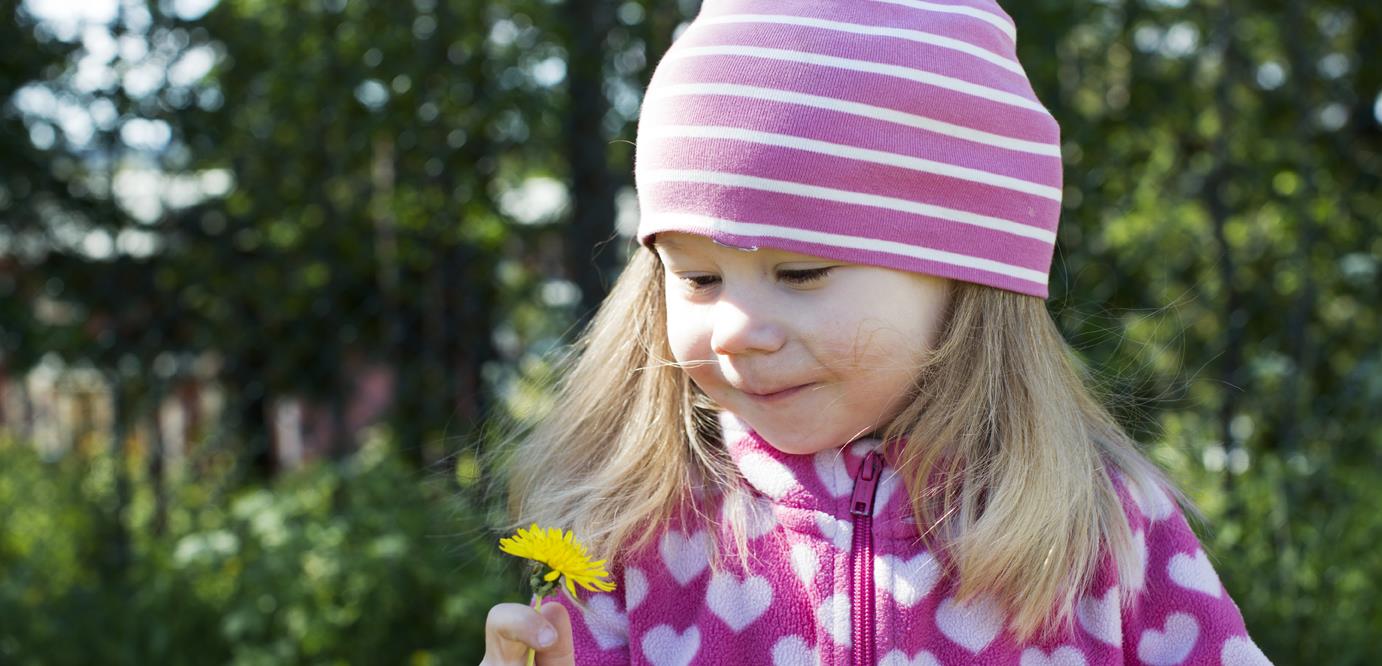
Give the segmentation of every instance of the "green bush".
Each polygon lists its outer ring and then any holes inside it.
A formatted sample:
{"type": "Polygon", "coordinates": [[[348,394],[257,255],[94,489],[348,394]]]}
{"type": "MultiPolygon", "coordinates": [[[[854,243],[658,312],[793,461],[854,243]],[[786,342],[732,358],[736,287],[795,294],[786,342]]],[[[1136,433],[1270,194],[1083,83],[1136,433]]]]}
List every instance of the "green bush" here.
{"type": "MultiPolygon", "coordinates": [[[[195,482],[169,484],[165,528],[157,532],[152,485],[131,465],[130,498],[120,520],[116,467],[109,454],[74,454],[47,462],[34,448],[0,436],[0,665],[114,664],[474,664],[482,657],[484,616],[493,602],[522,598],[519,576],[486,531],[487,510],[466,497],[448,475],[416,474],[378,439],[341,464],[320,463],[283,476],[269,486],[236,487],[228,470],[212,465],[195,482]]],[[[1330,664],[1375,664],[1382,619],[1375,592],[1382,565],[1375,546],[1382,533],[1382,521],[1375,510],[1382,496],[1370,466],[1341,466],[1323,471],[1263,454],[1230,484],[1183,453],[1162,447],[1156,455],[1193,494],[1211,522],[1200,531],[1226,585],[1240,606],[1253,636],[1276,664],[1312,663],[1326,653],[1330,664]]],[[[462,481],[475,479],[474,460],[462,458],[457,466],[462,481]]]]}
{"type": "Polygon", "coordinates": [[[165,530],[155,534],[152,487],[135,472],[128,510],[117,516],[116,467],[108,454],[73,454],[48,463],[32,447],[0,439],[0,626],[0,664],[470,664],[481,660],[483,619],[490,605],[520,589],[512,571],[492,555],[483,509],[464,502],[449,479],[414,474],[383,445],[373,445],[340,464],[319,463],[282,477],[268,487],[242,487],[223,494],[209,481],[169,485],[165,530]],[[121,521],[128,531],[128,557],[121,557],[121,521]]]}

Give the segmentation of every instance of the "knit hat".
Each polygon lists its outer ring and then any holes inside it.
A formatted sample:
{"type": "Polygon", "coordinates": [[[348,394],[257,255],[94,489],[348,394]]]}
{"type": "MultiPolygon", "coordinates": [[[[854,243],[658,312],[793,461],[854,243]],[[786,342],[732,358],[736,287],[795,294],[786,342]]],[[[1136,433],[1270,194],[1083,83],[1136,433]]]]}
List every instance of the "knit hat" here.
{"type": "Polygon", "coordinates": [[[1063,192],[1059,124],[1036,97],[1017,56],[1014,21],[992,0],[705,0],[701,12],[659,61],[646,92],[637,131],[634,174],[641,212],[637,236],[647,246],[660,231],[702,233],[722,244],[748,249],[766,247],[968,281],[1045,298],[1063,192]]]}

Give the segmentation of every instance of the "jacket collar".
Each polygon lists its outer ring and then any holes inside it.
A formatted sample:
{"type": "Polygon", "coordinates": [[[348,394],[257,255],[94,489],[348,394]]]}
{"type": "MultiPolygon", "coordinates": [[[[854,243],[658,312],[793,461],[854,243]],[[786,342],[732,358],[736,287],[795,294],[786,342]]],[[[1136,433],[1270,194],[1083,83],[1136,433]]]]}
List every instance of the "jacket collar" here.
{"type": "Polygon", "coordinates": [[[878,438],[861,439],[813,454],[789,454],[776,449],[732,413],[723,410],[720,414],[721,433],[727,449],[744,480],[755,494],[765,498],[780,508],[822,512],[841,520],[851,520],[850,503],[857,477],[868,452],[880,452],[884,465],[874,502],[874,528],[901,527],[895,523],[906,523],[905,531],[914,532],[903,482],[894,469],[899,447],[894,445],[884,446],[878,438]]]}

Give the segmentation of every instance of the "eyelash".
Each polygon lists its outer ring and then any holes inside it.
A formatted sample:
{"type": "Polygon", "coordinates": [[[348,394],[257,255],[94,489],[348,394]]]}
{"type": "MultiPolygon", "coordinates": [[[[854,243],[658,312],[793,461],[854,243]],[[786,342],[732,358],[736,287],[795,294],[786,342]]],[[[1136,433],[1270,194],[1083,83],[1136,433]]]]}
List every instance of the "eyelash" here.
{"type": "MultiPolygon", "coordinates": [[[[815,269],[782,271],[778,273],[789,283],[800,285],[807,284],[824,278],[834,267],[824,267],[815,269]]],[[[709,287],[711,283],[699,281],[703,279],[714,280],[719,278],[707,275],[682,278],[692,289],[701,289],[709,287]]]]}

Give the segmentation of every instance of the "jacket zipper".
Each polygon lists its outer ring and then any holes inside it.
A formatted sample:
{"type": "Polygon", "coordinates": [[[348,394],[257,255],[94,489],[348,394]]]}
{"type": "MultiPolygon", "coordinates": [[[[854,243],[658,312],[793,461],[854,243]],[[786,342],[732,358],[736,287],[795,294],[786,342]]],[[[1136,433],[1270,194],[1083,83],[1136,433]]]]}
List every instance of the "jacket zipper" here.
{"type": "Polygon", "coordinates": [[[877,488],[883,465],[882,459],[876,451],[868,451],[856,476],[850,506],[853,523],[853,533],[851,555],[851,590],[852,662],[854,666],[873,666],[876,662],[876,647],[874,643],[875,601],[873,562],[872,515],[877,488]]]}

